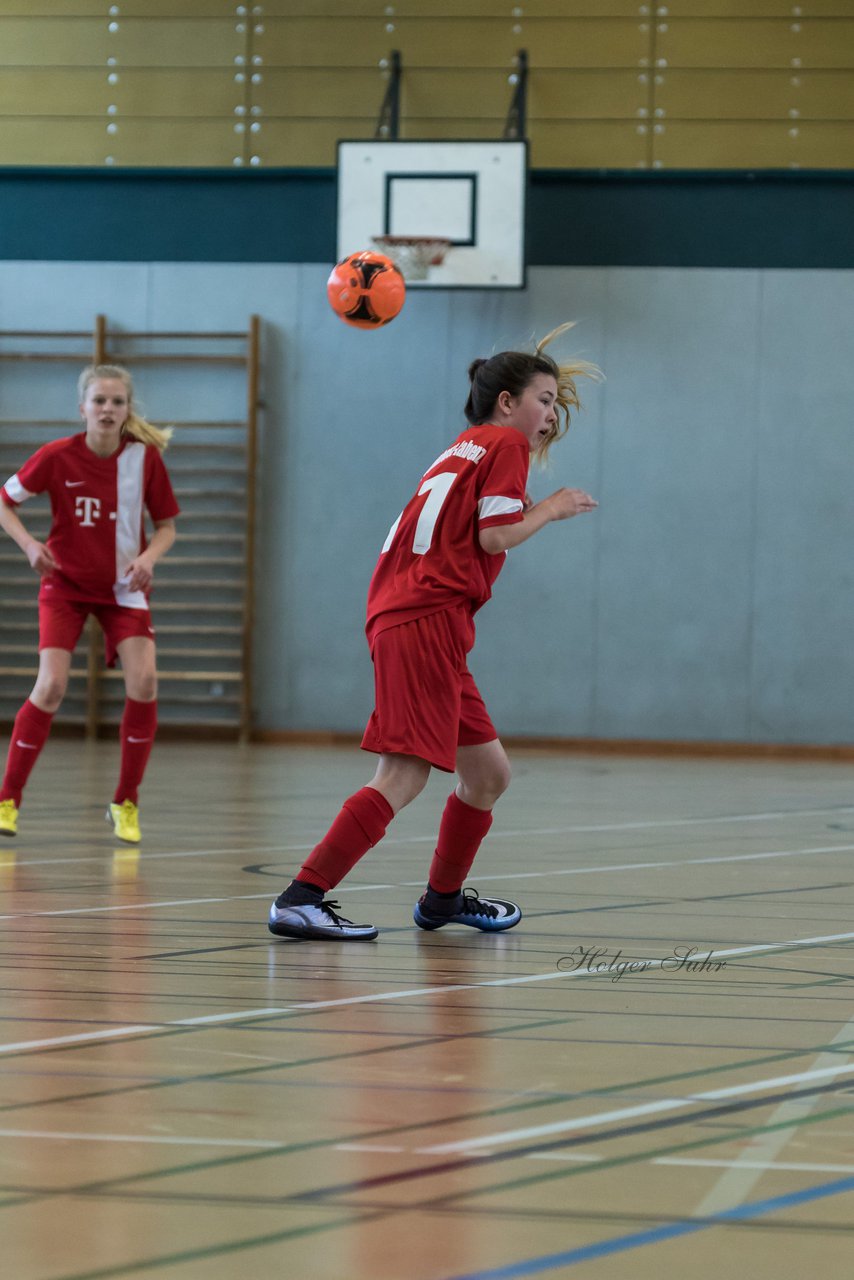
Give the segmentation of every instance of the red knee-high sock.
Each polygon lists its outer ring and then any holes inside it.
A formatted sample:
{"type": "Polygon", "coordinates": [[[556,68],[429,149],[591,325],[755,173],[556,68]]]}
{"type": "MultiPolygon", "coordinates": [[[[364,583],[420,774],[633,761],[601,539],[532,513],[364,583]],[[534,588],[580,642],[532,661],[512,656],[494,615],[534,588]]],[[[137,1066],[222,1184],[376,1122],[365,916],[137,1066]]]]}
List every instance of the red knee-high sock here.
{"type": "Polygon", "coordinates": [[[16,716],[9,748],[5,773],[0,791],[0,800],[12,800],[20,807],[23,791],[30,773],[49,735],[53,714],[42,710],[27,699],[16,716]]]}
{"type": "Polygon", "coordinates": [[[120,778],[113,798],[116,804],[130,799],[135,805],[138,801],[138,789],[141,783],[152,747],[157,725],[157,701],[142,702],[127,698],[120,728],[121,754],[120,778]]]}
{"type": "Polygon", "coordinates": [[[327,892],[335,887],[370,848],[382,838],[394,815],[392,807],[381,793],[369,786],[365,786],[345,801],[341,810],[324,838],[312,851],[295,878],[300,882],[311,884],[327,892]]]}
{"type": "Polygon", "coordinates": [[[429,871],[429,886],[438,893],[452,893],[460,890],[467,876],[478,850],[492,823],[492,812],[475,808],[465,803],[453,792],[448,798],[440,826],[437,845],[429,871]]]}

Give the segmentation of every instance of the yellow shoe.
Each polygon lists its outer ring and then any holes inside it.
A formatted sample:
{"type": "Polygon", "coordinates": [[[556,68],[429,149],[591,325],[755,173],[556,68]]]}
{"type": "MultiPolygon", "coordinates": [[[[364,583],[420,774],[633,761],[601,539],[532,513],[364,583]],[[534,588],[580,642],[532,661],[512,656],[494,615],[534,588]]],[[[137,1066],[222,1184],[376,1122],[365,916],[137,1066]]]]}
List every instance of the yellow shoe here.
{"type": "Polygon", "coordinates": [[[139,824],[139,809],[131,800],[126,800],[121,803],[110,803],[106,816],[107,821],[112,821],[116,838],[126,843],[135,844],[139,843],[141,839],[141,832],[139,824]]]}
{"type": "Polygon", "coordinates": [[[12,799],[0,801],[0,835],[8,837],[14,837],[17,833],[18,807],[12,799]]]}

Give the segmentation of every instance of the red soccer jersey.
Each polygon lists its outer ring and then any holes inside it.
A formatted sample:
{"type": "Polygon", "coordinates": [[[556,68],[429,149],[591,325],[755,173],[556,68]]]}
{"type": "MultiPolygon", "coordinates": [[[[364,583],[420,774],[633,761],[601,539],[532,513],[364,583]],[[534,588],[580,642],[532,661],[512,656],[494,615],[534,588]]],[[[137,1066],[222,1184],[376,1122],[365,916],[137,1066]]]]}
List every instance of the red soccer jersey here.
{"type": "Polygon", "coordinates": [[[474,613],[489,599],[494,582],[504,563],[506,553],[489,555],[479,546],[479,529],[521,521],[530,461],[529,442],[516,428],[482,425],[468,428],[427,470],[416,492],[393,525],[383,547],[369,587],[367,610],[367,632],[369,641],[386,628],[463,603],[474,613]]]}
{"type": "Polygon", "coordinates": [[[57,593],[68,599],[124,605],[133,608],[148,608],[145,592],[128,590],[126,569],[146,546],[142,510],[146,508],[155,522],[176,516],[180,512],[159,449],[125,437],[116,453],[104,459],[89,449],[83,433],[43,445],[0,490],[0,498],[13,507],[46,490],[51,500],[52,523],[47,543],[60,569],[42,579],[42,593],[57,593]]]}

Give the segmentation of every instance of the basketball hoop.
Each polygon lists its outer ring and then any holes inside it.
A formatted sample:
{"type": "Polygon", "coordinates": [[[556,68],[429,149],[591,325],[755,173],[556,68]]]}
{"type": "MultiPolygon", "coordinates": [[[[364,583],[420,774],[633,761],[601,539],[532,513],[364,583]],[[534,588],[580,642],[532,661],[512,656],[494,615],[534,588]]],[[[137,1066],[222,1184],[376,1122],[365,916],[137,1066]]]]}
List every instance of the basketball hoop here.
{"type": "Polygon", "coordinates": [[[386,254],[400,269],[406,281],[423,280],[427,278],[431,267],[441,265],[452,243],[449,239],[440,237],[419,236],[381,235],[372,237],[373,243],[379,251],[386,254]]]}

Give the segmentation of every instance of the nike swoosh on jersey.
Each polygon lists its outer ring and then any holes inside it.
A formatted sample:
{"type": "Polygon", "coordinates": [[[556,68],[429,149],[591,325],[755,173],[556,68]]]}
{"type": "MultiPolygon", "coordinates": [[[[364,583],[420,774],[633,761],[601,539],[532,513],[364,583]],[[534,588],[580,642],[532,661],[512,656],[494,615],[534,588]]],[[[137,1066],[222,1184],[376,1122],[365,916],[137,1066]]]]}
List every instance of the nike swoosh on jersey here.
{"type": "Polygon", "coordinates": [[[142,738],[128,736],[127,741],[131,743],[143,743],[152,741],[150,737],[142,738]]]}
{"type": "Polygon", "coordinates": [[[17,740],[15,745],[20,748],[36,750],[38,749],[36,744],[31,744],[19,739],[17,740]]]}
{"type": "Polygon", "coordinates": [[[86,483],[83,480],[79,481],[71,481],[65,480],[66,487],[77,487],[86,483]]]}

